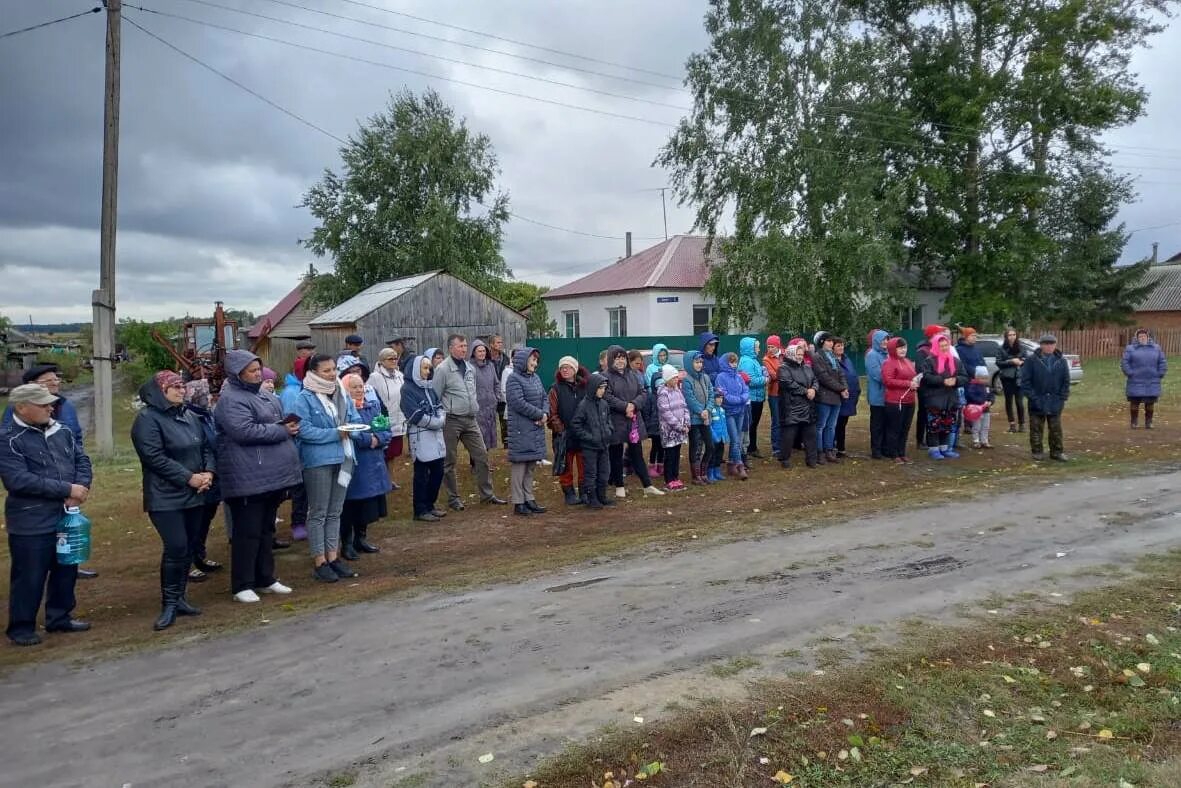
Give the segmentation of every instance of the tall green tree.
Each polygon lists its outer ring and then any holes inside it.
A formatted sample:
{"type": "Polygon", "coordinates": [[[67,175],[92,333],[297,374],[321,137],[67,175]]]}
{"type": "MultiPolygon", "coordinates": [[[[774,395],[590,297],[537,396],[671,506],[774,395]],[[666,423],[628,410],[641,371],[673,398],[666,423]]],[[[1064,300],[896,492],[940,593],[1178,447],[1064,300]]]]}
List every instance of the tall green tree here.
{"type": "Polygon", "coordinates": [[[320,223],[303,244],[318,256],[331,256],[336,270],[314,278],[310,296],[324,306],[336,305],[377,282],[444,268],[477,286],[487,288],[510,274],[501,254],[503,226],[508,217],[508,197],[497,190],[498,162],[488,136],[471,131],[434,91],[428,91],[420,97],[406,90],[392,97],[385,111],[371,118],[340,150],[343,165],[341,175],[327,169],[322,179],[307,192],[302,203],[320,223]]]}
{"type": "MultiPolygon", "coordinates": [[[[1055,234],[1062,228],[1044,220],[1047,211],[1078,165],[1093,168],[1107,153],[1100,141],[1101,134],[1137,119],[1144,111],[1147,96],[1128,68],[1132,54],[1162,29],[1161,16],[1177,5],[1175,0],[1038,0],[1029,3],[1006,0],[855,0],[858,11],[881,41],[905,58],[904,108],[910,122],[902,143],[920,154],[909,172],[912,194],[907,219],[907,242],[914,266],[945,269],[954,284],[945,308],[952,320],[984,324],[1043,318],[1043,288],[1033,286],[1031,278],[1075,239],[1055,234]]],[[[1115,271],[1097,272],[1075,284],[1095,289],[1080,298],[1102,300],[1115,271]]],[[[1117,187],[1111,196],[1129,196],[1117,187]]]]}
{"type": "Polygon", "coordinates": [[[528,338],[556,336],[558,329],[556,322],[550,318],[547,306],[542,297],[550,288],[521,281],[514,280],[499,282],[491,292],[496,297],[515,310],[527,313],[526,329],[528,338]]]}
{"type": "Polygon", "coordinates": [[[722,260],[713,267],[707,290],[735,324],[755,323],[760,315],[773,328],[824,327],[851,333],[896,319],[903,300],[896,274],[903,260],[901,216],[907,191],[894,173],[896,152],[885,144],[868,119],[895,116],[899,103],[897,70],[891,66],[893,55],[859,30],[850,6],[831,0],[712,0],[705,23],[712,40],[707,50],[689,58],[687,82],[695,97],[694,110],[680,124],[656,161],[669,169],[680,200],[697,206],[696,223],[720,244],[722,260]],[[733,210],[734,232],[719,240],[719,229],[733,210]]]}

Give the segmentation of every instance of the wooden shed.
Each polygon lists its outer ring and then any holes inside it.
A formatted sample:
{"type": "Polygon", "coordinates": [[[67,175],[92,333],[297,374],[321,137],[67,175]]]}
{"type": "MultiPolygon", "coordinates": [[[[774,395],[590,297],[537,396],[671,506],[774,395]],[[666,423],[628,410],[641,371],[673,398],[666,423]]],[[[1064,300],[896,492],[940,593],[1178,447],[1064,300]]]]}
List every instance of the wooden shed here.
{"type": "MultiPolygon", "coordinates": [[[[302,282],[281,300],[247,332],[248,346],[262,359],[264,364],[277,372],[281,377],[292,370],[296,352],[296,343],[300,340],[312,338],[309,322],[317,312],[304,300],[303,295],[306,285],[302,282]]],[[[325,352],[333,352],[333,348],[325,352]]]]}
{"type": "Polygon", "coordinates": [[[434,271],[410,277],[378,283],[310,321],[311,334],[319,352],[333,354],[343,349],[345,336],[358,334],[367,341],[362,354],[372,362],[381,347],[394,336],[412,337],[408,346],[420,352],[431,346],[445,347],[448,334],[459,333],[471,339],[496,334],[503,337],[508,347],[524,343],[526,336],[526,318],[496,298],[443,271],[434,271]]]}

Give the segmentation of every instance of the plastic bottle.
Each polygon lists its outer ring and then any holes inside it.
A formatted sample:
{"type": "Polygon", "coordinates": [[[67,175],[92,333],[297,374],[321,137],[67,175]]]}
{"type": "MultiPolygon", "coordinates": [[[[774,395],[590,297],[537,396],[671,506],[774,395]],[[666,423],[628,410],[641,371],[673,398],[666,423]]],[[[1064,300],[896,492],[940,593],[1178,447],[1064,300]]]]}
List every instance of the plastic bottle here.
{"type": "Polygon", "coordinates": [[[65,507],[65,512],[57,527],[57,540],[56,551],[58,564],[66,565],[77,565],[89,560],[91,548],[91,524],[88,518],[81,512],[80,507],[65,507]]]}

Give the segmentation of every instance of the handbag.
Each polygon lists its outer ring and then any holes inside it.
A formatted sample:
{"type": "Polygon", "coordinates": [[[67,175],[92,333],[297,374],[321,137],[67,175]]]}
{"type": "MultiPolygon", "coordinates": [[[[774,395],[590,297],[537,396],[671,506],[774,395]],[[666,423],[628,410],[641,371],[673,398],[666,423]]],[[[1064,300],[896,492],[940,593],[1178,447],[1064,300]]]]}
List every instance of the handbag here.
{"type": "Polygon", "coordinates": [[[628,436],[629,444],[637,444],[641,443],[638,420],[637,417],[633,415],[631,419],[631,424],[628,436]]]}

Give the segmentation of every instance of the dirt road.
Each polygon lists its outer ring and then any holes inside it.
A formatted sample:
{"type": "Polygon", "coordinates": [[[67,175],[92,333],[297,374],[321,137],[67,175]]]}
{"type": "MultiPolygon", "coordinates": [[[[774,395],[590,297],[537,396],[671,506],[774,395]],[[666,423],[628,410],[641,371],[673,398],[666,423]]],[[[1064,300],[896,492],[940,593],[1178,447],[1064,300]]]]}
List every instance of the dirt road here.
{"type": "MultiPolygon", "coordinates": [[[[708,543],[708,523],[700,523],[702,540],[689,548],[601,562],[520,584],[346,607],[233,637],[78,668],[49,665],[20,670],[0,681],[0,718],[5,719],[5,781],[15,785],[307,785],[326,775],[356,769],[358,784],[388,786],[405,777],[422,776],[417,785],[481,785],[609,722],[632,726],[635,715],[651,719],[687,692],[709,692],[718,682],[700,669],[720,658],[754,654],[766,659],[816,638],[907,617],[949,617],[957,605],[980,600],[995,592],[1066,590],[1094,579],[1081,577],[1079,570],[1181,545],[1181,478],[1173,473],[1120,479],[1090,479],[973,501],[949,487],[934,506],[728,544],[708,543]],[[495,753],[492,764],[477,762],[483,753],[495,753]]],[[[793,525],[788,514],[767,514],[769,524],[793,525]]]]}

